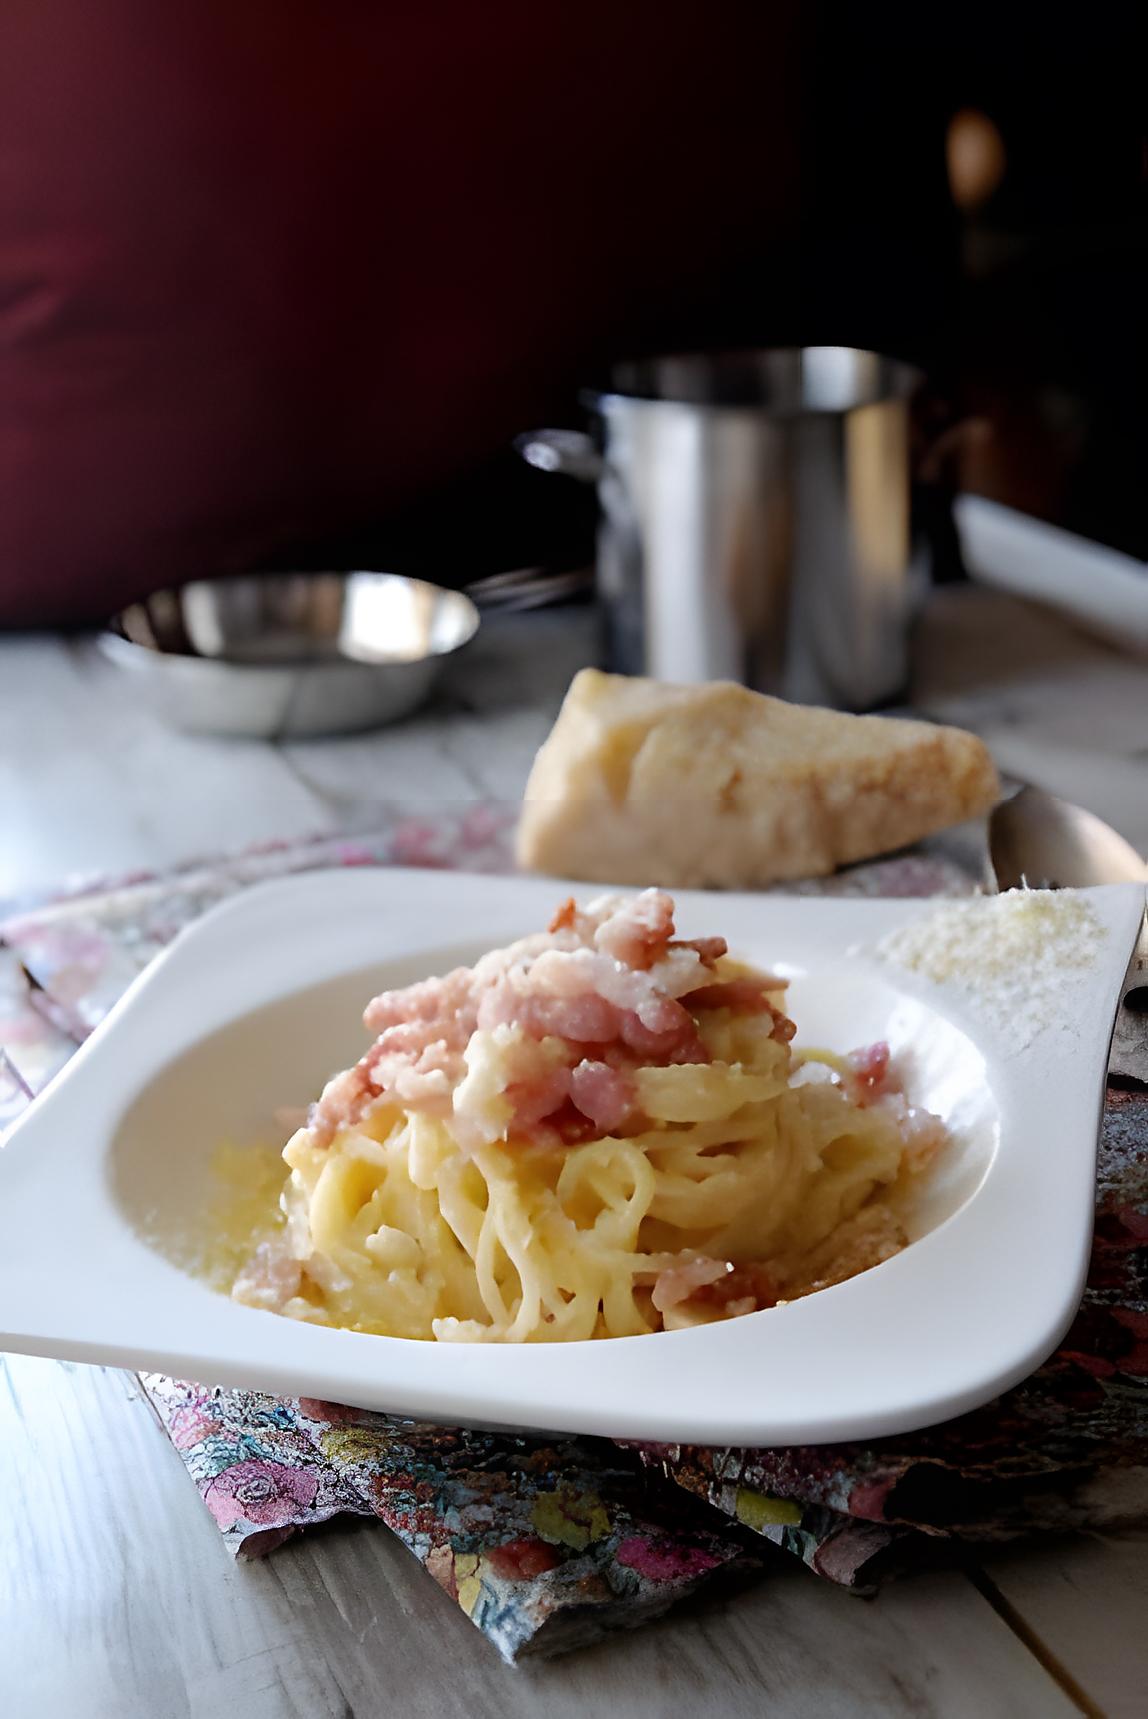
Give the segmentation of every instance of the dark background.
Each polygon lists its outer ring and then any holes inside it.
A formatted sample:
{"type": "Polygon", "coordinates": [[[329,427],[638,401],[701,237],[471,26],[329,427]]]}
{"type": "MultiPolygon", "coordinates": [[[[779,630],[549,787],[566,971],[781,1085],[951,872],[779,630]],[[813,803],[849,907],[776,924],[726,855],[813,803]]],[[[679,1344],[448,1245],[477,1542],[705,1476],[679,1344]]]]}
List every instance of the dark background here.
{"type": "Polygon", "coordinates": [[[543,422],[578,422],[577,390],[625,354],[670,349],[833,341],[875,347],[922,362],[931,376],[930,434],[975,411],[993,433],[957,444],[933,474],[941,491],[961,482],[1146,557],[1144,408],[1145,184],[1143,53],[1138,8],[892,7],[642,3],[394,5],[125,0],[5,0],[0,47],[0,622],[96,620],[130,597],[182,578],[257,566],[382,565],[458,583],[505,567],[578,564],[592,553],[593,497],[519,465],[510,438],[543,422]],[[958,209],[946,167],[946,138],[961,109],[987,114],[1004,150],[1000,183],[958,209]]]}

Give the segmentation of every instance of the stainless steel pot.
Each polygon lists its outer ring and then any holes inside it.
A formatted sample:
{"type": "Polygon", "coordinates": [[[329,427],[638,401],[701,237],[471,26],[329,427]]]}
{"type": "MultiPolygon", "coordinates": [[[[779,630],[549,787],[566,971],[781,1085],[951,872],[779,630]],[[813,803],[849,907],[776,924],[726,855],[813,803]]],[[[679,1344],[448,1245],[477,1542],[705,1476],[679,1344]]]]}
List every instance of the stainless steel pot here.
{"type": "Polygon", "coordinates": [[[909,400],[920,379],[910,367],[876,354],[843,347],[811,348],[668,357],[623,364],[606,391],[585,397],[596,417],[595,434],[545,430],[518,438],[519,452],[537,468],[597,482],[601,506],[597,573],[611,668],[684,683],[726,677],[794,700],[860,711],[895,701],[906,689],[909,622],[920,578],[911,553],[909,519],[909,400]]]}

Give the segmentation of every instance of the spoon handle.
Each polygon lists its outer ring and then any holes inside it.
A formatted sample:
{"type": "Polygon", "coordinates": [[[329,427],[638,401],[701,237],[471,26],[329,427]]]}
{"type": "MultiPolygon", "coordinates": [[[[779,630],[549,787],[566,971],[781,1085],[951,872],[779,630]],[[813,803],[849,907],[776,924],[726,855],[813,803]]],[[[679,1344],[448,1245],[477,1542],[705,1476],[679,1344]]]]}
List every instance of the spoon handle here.
{"type": "Polygon", "coordinates": [[[1115,1026],[1109,1063],[1109,1073],[1130,1078],[1148,1085],[1148,916],[1146,916],[1127,973],[1115,1026]]]}

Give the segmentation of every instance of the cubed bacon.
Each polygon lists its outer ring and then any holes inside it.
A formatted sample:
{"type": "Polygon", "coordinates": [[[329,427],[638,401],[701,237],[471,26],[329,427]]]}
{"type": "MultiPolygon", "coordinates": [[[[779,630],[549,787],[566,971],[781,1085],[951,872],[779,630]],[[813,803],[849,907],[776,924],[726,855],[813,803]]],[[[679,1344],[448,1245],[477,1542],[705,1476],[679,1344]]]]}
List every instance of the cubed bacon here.
{"type": "Polygon", "coordinates": [[[261,1243],[235,1280],[232,1291],[234,1298],[250,1306],[281,1313],[288,1302],[300,1292],[302,1274],[301,1263],[289,1253],[281,1236],[261,1243]]]}
{"type": "Polygon", "coordinates": [[[879,1041],[849,1053],[848,1061],[850,1068],[850,1085],[857,1100],[864,1103],[882,1095],[888,1089],[890,1056],[890,1048],[887,1042],[879,1041]]]}
{"type": "Polygon", "coordinates": [[[783,982],[773,980],[771,976],[739,978],[705,985],[689,993],[683,1000],[691,1010],[725,1008],[735,1013],[768,1013],[773,1019],[772,1037],[782,1043],[790,1042],[796,1033],[795,1023],[772,1003],[767,992],[778,988],[783,982]]]}
{"type": "Polygon", "coordinates": [[[619,1126],[633,1105],[629,1073],[636,1067],[710,1062],[695,1016],[699,1008],[726,1006],[771,1012],[777,1038],[791,1037],[792,1027],[764,996],[762,980],[717,981],[714,967],[727,950],[722,937],[675,940],[673,900],[663,891],[651,889],[631,898],[603,897],[580,910],[571,897],[560,905],[546,931],[486,954],[474,966],[379,994],[366,1008],[364,1022],[378,1037],[359,1065],[330,1082],[310,1116],[316,1142],[327,1143],[339,1127],[355,1124],[383,1099],[436,1115],[450,1116],[452,1095],[467,1076],[467,1050],[476,1032],[491,1034],[507,1028],[518,1041],[557,1046],[540,1059],[508,1060],[502,1086],[484,1086],[482,1126],[496,1126],[506,1110],[490,1102],[501,1090],[509,1099],[514,1136],[539,1138],[561,1113],[563,1139],[590,1123],[602,1130],[619,1126]]]}
{"type": "Polygon", "coordinates": [[[555,912],[548,926],[548,933],[553,934],[565,929],[570,929],[574,927],[577,913],[575,899],[571,896],[564,901],[555,912]]]}
{"type": "Polygon", "coordinates": [[[700,1287],[693,1298],[699,1304],[719,1306],[731,1315],[768,1308],[776,1305],[780,1295],[779,1285],[767,1265],[755,1262],[731,1268],[723,1277],[700,1287]]]}
{"type": "Polygon", "coordinates": [[[546,1117],[534,1132],[534,1143],[544,1148],[552,1149],[579,1145],[599,1138],[603,1132],[599,1125],[577,1108],[572,1099],[568,1099],[559,1109],[546,1117]]]}
{"type": "MultiPolygon", "coordinates": [[[[614,904],[606,900],[611,910],[604,914],[594,936],[595,947],[621,964],[639,970],[646,969],[663,953],[674,932],[674,906],[672,898],[664,891],[648,889],[637,896],[614,904]]],[[[593,902],[588,911],[592,915],[596,908],[607,904],[593,902]]]]}
{"type": "Polygon", "coordinates": [[[327,1145],[339,1128],[359,1118],[380,1094],[365,1060],[335,1076],[326,1084],[318,1101],[310,1107],[308,1126],[316,1145],[327,1145]]]}
{"type": "Polygon", "coordinates": [[[697,1307],[716,1308],[732,1316],[775,1305],[779,1297],[779,1289],[768,1268],[760,1262],[737,1266],[728,1261],[704,1256],[695,1256],[675,1263],[661,1272],[655,1282],[651,1296],[655,1309],[666,1315],[687,1304],[697,1307]]]}
{"type": "Polygon", "coordinates": [[[369,1003],[364,1014],[364,1025],[377,1035],[390,1027],[425,1022],[434,1029],[434,1038],[447,1040],[464,1046],[474,1028],[475,1001],[472,969],[456,968],[443,976],[430,978],[400,989],[382,992],[369,1003]]]}
{"type": "Polygon", "coordinates": [[[657,1026],[651,1026],[637,1013],[621,1012],[618,1036],[627,1047],[638,1053],[642,1060],[656,1064],[710,1063],[710,1055],[689,1012],[679,1004],[672,1016],[660,1016],[657,1026]]]}
{"type": "Polygon", "coordinates": [[[516,1024],[537,1036],[552,1035],[576,1044],[605,1044],[619,1040],[649,1059],[678,1060],[686,1050],[690,1053],[684,1060],[709,1061],[690,1012],[660,987],[656,971],[633,971],[592,950],[572,952],[551,950],[538,955],[527,969],[510,969],[480,1000],[476,1024],[487,1030],[498,1024],[516,1024]]]}
{"type": "Polygon", "coordinates": [[[514,1134],[529,1133],[537,1123],[551,1116],[565,1105],[571,1096],[573,1073],[566,1065],[549,1066],[530,1080],[513,1081],[506,1089],[506,1095],[514,1106],[510,1130],[514,1134]]]}
{"type": "Polygon", "coordinates": [[[610,1133],[623,1123],[633,1108],[636,1090],[632,1078],[603,1061],[584,1059],[573,1069],[570,1078],[570,1096],[577,1109],[592,1122],[601,1133],[610,1133]]]}
{"type": "Polygon", "coordinates": [[[696,1296],[700,1290],[725,1277],[733,1268],[728,1261],[698,1256],[677,1262],[663,1270],[656,1278],[651,1294],[652,1305],[663,1314],[696,1296]]]}
{"type": "Polygon", "coordinates": [[[500,1025],[517,1025],[534,1037],[555,1036],[576,1044],[608,1042],[617,1036],[618,1010],[591,989],[578,995],[558,996],[521,989],[507,983],[493,988],[481,999],[476,1022],[485,1031],[500,1025]]]}
{"type": "Polygon", "coordinates": [[[465,1065],[462,1053],[442,1040],[409,1047],[386,1047],[381,1040],[366,1059],[374,1086],[379,1093],[392,1097],[408,1107],[445,1115],[453,1087],[462,1077],[465,1065]]]}

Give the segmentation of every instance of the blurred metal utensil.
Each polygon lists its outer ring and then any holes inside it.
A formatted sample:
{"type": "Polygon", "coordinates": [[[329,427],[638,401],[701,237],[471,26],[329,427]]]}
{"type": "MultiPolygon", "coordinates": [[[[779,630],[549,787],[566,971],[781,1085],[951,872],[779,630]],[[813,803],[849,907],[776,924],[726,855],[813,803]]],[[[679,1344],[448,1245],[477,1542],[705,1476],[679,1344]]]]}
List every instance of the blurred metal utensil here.
{"type": "Polygon", "coordinates": [[[553,571],[536,568],[524,568],[493,574],[473,581],[464,587],[466,593],[484,613],[493,610],[509,613],[546,607],[591,593],[594,586],[593,568],[553,571]]]}
{"type": "MultiPolygon", "coordinates": [[[[1092,813],[1028,785],[994,809],[989,818],[989,856],[996,887],[1001,890],[1027,886],[1035,888],[1087,887],[1099,884],[1148,881],[1148,865],[1121,835],[1092,813]]],[[[1146,919],[1129,967],[1115,1028],[1109,1066],[1111,1072],[1148,1083],[1148,923],[1146,919]]]]}
{"type": "Polygon", "coordinates": [[[377,726],[407,714],[424,700],[444,659],[471,639],[479,626],[478,610],[466,594],[396,575],[364,571],[255,575],[196,582],[156,594],[124,611],[99,642],[106,656],[131,675],[157,711],[174,725],[197,732],[267,738],[317,736],[377,726]]]}
{"type": "Polygon", "coordinates": [[[1083,887],[1114,882],[1148,882],[1148,865],[1123,837],[1093,813],[1028,785],[993,810],[989,822],[989,851],[997,888],[1001,890],[1025,886],[1037,888],[1083,887]]]}
{"type": "Polygon", "coordinates": [[[606,390],[585,397],[596,417],[596,437],[569,430],[543,430],[517,438],[519,453],[538,469],[597,483],[602,514],[598,550],[598,585],[606,623],[609,666],[682,683],[726,677],[800,701],[869,710],[900,697],[907,678],[908,625],[915,595],[909,524],[909,401],[921,376],[893,359],[845,347],[808,348],[669,356],[621,364],[606,390]]]}

